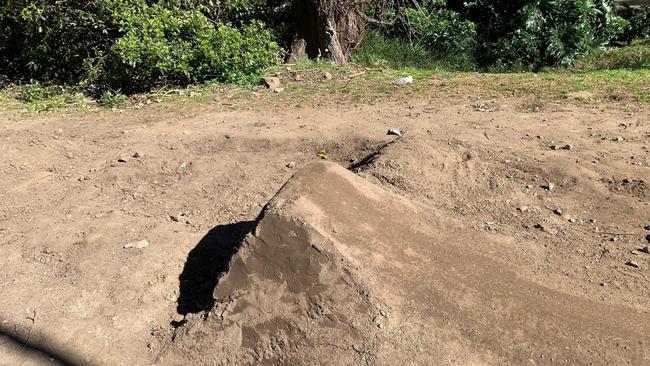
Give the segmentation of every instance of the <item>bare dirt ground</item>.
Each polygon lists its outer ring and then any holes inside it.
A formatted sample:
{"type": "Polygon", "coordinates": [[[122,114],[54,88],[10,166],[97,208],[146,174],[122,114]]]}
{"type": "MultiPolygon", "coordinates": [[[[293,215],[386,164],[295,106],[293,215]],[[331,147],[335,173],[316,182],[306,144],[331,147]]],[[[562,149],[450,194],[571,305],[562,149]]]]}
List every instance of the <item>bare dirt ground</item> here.
{"type": "MultiPolygon", "coordinates": [[[[371,104],[289,103],[235,110],[220,105],[192,104],[168,108],[144,108],[139,111],[65,115],[55,114],[31,118],[3,117],[0,123],[0,248],[2,269],[0,279],[0,365],[79,364],[116,365],[181,364],[192,361],[214,364],[241,362],[277,364],[315,362],[298,352],[289,357],[287,348],[272,342],[250,359],[215,353],[209,345],[223,345],[230,338],[201,323],[214,318],[213,290],[228,261],[262,209],[296,170],[319,158],[320,151],[367,181],[409,201],[421,215],[417,219],[444,252],[419,247],[412,255],[457,273],[475,273],[456,280],[430,278],[442,272],[389,264],[378,279],[395,279],[386,289],[406,288],[395,297],[409,301],[420,322],[401,321],[390,298],[375,299],[388,307],[357,328],[364,329],[359,345],[332,345],[328,352],[341,354],[340,364],[391,364],[393,359],[414,364],[650,364],[650,340],[640,329],[650,329],[650,242],[650,153],[650,108],[644,104],[564,102],[548,102],[524,109],[525,100],[514,97],[479,99],[461,94],[422,94],[371,104]],[[519,314],[503,299],[530,296],[524,303],[539,321],[508,320],[506,314],[519,314]],[[585,309],[583,317],[557,320],[567,332],[556,335],[544,322],[574,305],[573,315],[585,309]],[[508,282],[488,309],[490,275],[502,269],[508,282]],[[608,327],[580,333],[589,322],[612,325],[613,340],[600,342],[608,327]],[[371,342],[376,332],[399,332],[384,348],[371,342]],[[588,341],[572,351],[558,348],[569,344],[575,332],[588,341]],[[385,136],[389,127],[401,127],[404,137],[385,136]],[[421,289],[427,283],[435,284],[440,299],[421,289]]],[[[357,262],[372,275],[378,266],[357,262]]]]}

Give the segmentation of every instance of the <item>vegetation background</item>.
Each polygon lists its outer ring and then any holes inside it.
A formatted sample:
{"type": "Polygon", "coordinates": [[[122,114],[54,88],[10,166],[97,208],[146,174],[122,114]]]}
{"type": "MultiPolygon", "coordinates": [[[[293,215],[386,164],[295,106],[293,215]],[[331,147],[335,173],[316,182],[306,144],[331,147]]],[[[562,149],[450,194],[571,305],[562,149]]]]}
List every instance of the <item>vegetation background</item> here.
{"type": "MultiPolygon", "coordinates": [[[[29,101],[72,90],[110,105],[129,94],[145,92],[164,86],[185,86],[207,82],[255,84],[266,70],[286,59],[296,38],[296,29],[311,20],[301,18],[296,10],[300,0],[98,0],[91,2],[79,0],[6,0],[0,6],[0,79],[4,87],[19,87],[19,98],[29,101]]],[[[485,72],[539,71],[549,67],[559,67],[579,71],[599,69],[650,69],[650,8],[644,7],[616,6],[612,0],[469,0],[383,0],[364,3],[361,15],[366,21],[366,31],[360,44],[354,46],[350,61],[367,66],[397,68],[412,67],[485,72]]]]}

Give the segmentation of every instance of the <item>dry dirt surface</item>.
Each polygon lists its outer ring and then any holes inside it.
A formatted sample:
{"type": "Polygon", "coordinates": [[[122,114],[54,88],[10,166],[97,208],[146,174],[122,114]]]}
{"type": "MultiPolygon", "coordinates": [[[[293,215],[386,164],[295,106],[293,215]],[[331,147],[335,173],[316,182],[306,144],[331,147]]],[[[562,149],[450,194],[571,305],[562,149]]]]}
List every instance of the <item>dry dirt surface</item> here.
{"type": "Polygon", "coordinates": [[[281,105],[235,110],[209,105],[186,105],[170,111],[148,107],[137,111],[79,115],[54,114],[32,118],[0,117],[0,264],[0,365],[358,364],[363,365],[650,365],[650,152],[650,109],[647,105],[597,104],[572,101],[546,104],[534,111],[521,107],[519,99],[477,100],[460,96],[424,95],[370,105],[281,105]],[[385,135],[393,127],[402,129],[402,137],[385,135]]]}

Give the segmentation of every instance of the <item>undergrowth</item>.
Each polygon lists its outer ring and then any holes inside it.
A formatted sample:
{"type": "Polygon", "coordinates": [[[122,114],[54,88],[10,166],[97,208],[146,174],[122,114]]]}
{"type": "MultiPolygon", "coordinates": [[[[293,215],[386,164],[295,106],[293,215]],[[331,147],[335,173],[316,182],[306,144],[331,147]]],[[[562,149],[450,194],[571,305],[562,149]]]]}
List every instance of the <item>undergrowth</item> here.
{"type": "MultiPolygon", "coordinates": [[[[345,66],[335,65],[328,61],[300,61],[294,64],[273,66],[266,69],[265,75],[279,75],[287,85],[283,93],[262,98],[257,102],[280,100],[306,101],[336,95],[354,102],[378,100],[395,93],[415,95],[431,91],[430,79],[441,79],[436,87],[455,85],[472,85],[476,79],[482,80],[476,90],[487,90],[502,95],[524,95],[549,100],[561,100],[574,91],[588,91],[594,94],[594,101],[608,100],[612,101],[627,100],[643,103],[650,101],[650,40],[635,41],[626,47],[612,49],[583,57],[571,68],[548,68],[535,72],[476,73],[477,68],[466,60],[456,60],[437,58],[415,45],[404,43],[378,36],[372,36],[353,54],[352,63],[345,66]],[[392,83],[393,79],[410,74],[417,80],[413,85],[403,88],[396,88],[392,83]],[[325,80],[325,74],[330,74],[334,80],[325,80]]],[[[215,82],[200,83],[186,87],[165,86],[143,93],[127,96],[118,90],[107,90],[95,98],[88,97],[81,88],[34,82],[22,84],[13,84],[0,80],[0,110],[18,110],[31,113],[66,110],[85,111],[96,109],[121,109],[140,108],[153,103],[161,103],[177,100],[190,100],[198,102],[214,102],[216,93],[226,90],[226,98],[246,99],[252,93],[259,95],[265,91],[259,83],[240,85],[215,82]]]]}

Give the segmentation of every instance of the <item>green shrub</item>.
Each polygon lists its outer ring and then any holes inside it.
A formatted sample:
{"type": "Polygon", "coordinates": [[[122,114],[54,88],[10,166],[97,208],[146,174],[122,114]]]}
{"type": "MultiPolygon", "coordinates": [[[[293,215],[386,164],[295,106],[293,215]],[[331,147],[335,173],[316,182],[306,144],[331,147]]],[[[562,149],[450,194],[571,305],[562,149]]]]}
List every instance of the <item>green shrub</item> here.
{"type": "Polygon", "coordinates": [[[82,66],[84,60],[93,54],[95,49],[105,48],[111,28],[103,22],[105,15],[101,13],[102,7],[93,2],[67,0],[63,1],[8,0],[0,6],[1,28],[9,30],[0,40],[0,71],[11,78],[27,80],[34,79],[44,81],[50,80],[67,82],[79,79],[83,73],[82,66]]]}
{"type": "Polygon", "coordinates": [[[438,64],[442,63],[453,64],[462,64],[461,68],[473,64],[472,57],[476,33],[474,24],[469,21],[465,21],[460,18],[460,14],[446,8],[444,0],[422,0],[417,8],[409,7],[390,8],[386,11],[382,11],[381,6],[376,7],[373,15],[389,21],[386,25],[382,25],[376,28],[362,46],[362,51],[356,53],[369,56],[369,51],[381,52],[378,56],[392,63],[400,58],[406,60],[411,65],[438,64]]]}
{"type": "Polygon", "coordinates": [[[453,56],[471,54],[475,44],[476,32],[474,23],[461,20],[458,13],[442,8],[441,5],[433,5],[430,9],[420,8],[419,9],[409,8],[402,9],[403,15],[403,28],[405,32],[402,34],[402,38],[406,38],[428,50],[432,53],[442,56],[453,56]]]}
{"type": "Polygon", "coordinates": [[[16,80],[38,80],[80,85],[92,92],[100,94],[105,89],[120,89],[127,92],[145,90],[158,84],[185,84],[209,80],[236,82],[249,82],[259,77],[261,70],[277,61],[279,49],[270,32],[260,22],[251,22],[236,28],[226,22],[216,22],[205,16],[212,11],[218,12],[218,7],[210,5],[212,1],[158,0],[97,0],[90,2],[79,0],[11,0],[0,6],[0,29],[9,30],[0,37],[0,72],[16,80]]]}
{"type": "Polygon", "coordinates": [[[124,34],[116,39],[107,52],[105,60],[98,58],[111,72],[106,74],[106,84],[126,88],[131,84],[147,86],[162,83],[188,84],[208,80],[214,80],[234,82],[250,82],[258,78],[261,70],[277,61],[279,48],[272,40],[270,32],[260,23],[254,22],[238,30],[229,25],[213,25],[202,13],[186,11],[176,8],[171,9],[158,5],[149,6],[145,4],[139,8],[127,10],[114,15],[119,18],[119,28],[125,30],[124,34]]]}
{"type": "Polygon", "coordinates": [[[629,69],[633,70],[642,69],[650,69],[650,38],[634,41],[626,47],[614,48],[592,54],[579,60],[575,66],[575,70],[592,70],[615,69],[629,69]]]}
{"type": "Polygon", "coordinates": [[[613,38],[622,32],[627,23],[623,19],[615,15],[612,0],[550,0],[504,1],[476,0],[468,3],[465,16],[477,23],[478,44],[477,59],[481,65],[494,65],[508,68],[518,66],[537,68],[546,65],[571,65],[580,56],[605,48],[613,38]]]}
{"type": "Polygon", "coordinates": [[[384,34],[421,45],[435,54],[457,55],[461,54],[470,55],[481,69],[502,70],[536,69],[549,65],[572,65],[578,57],[602,50],[618,35],[622,32],[627,23],[615,14],[612,0],[475,0],[468,1],[454,0],[423,0],[418,8],[403,8],[395,7],[379,14],[380,19],[397,19],[394,26],[379,28],[384,34]]]}
{"type": "Polygon", "coordinates": [[[627,21],[629,25],[625,29],[623,33],[619,38],[620,41],[629,42],[633,40],[646,38],[650,37],[650,7],[645,6],[640,8],[632,8],[627,4],[621,8],[617,12],[618,15],[627,21]]]}

